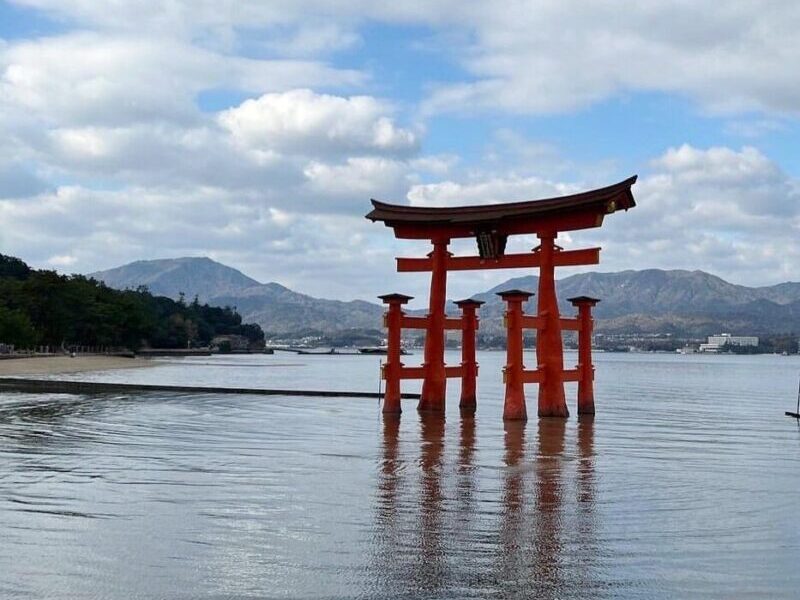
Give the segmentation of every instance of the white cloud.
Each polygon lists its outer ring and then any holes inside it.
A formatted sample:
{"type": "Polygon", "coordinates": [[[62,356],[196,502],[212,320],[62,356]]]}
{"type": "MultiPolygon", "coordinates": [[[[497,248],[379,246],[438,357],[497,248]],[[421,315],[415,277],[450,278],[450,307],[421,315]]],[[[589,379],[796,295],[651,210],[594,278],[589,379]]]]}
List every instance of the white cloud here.
{"type": "Polygon", "coordinates": [[[219,117],[220,122],[240,145],[248,149],[297,153],[312,156],[338,154],[349,152],[407,153],[416,150],[418,143],[415,133],[397,127],[387,115],[391,109],[373,97],[366,96],[342,97],[315,93],[308,89],[299,89],[281,93],[266,94],[257,99],[248,100],[239,106],[225,111],[219,117]]]}
{"type": "Polygon", "coordinates": [[[40,161],[45,163],[55,172],[125,184],[160,186],[184,186],[191,185],[221,187],[228,189],[262,189],[266,195],[269,186],[282,187],[303,182],[302,170],[293,164],[292,157],[284,157],[274,153],[244,154],[233,144],[228,135],[210,119],[206,124],[187,126],[164,124],[138,124],[127,127],[110,128],[104,127],[58,128],[49,131],[45,139],[34,146],[40,161]]]}
{"type": "Polygon", "coordinates": [[[55,268],[60,268],[69,267],[72,265],[74,265],[77,260],[75,256],[69,255],[57,255],[51,257],[47,260],[47,264],[55,268]]]}
{"type": "Polygon", "coordinates": [[[369,157],[355,157],[347,159],[346,163],[337,165],[313,162],[306,168],[305,173],[311,190],[316,193],[337,196],[351,196],[357,202],[365,206],[364,202],[366,198],[388,194],[390,197],[407,189],[406,178],[408,174],[408,164],[383,158],[369,157]]]}
{"type": "Polygon", "coordinates": [[[445,176],[458,165],[460,160],[458,156],[450,154],[438,155],[430,155],[417,158],[410,161],[410,165],[417,171],[428,173],[439,176],[445,176]]]}
{"type": "Polygon", "coordinates": [[[800,112],[800,80],[792,75],[800,58],[800,41],[796,34],[800,18],[800,5],[790,0],[718,3],[711,0],[627,3],[611,2],[577,3],[558,0],[513,0],[501,3],[465,3],[452,0],[376,3],[359,0],[342,0],[334,4],[317,0],[298,0],[294,2],[183,0],[169,2],[118,0],[111,5],[87,0],[66,3],[58,0],[17,0],[17,1],[84,24],[118,33],[175,37],[196,41],[205,47],[233,49],[247,30],[284,43],[287,55],[311,55],[356,43],[358,25],[368,22],[399,23],[428,26],[434,33],[425,44],[437,53],[444,53],[468,73],[464,80],[439,84],[426,106],[428,111],[471,110],[487,107],[529,113],[570,111],[618,94],[641,91],[675,93],[691,97],[708,110],[734,112],[753,110],[796,115],[800,112]]]}
{"type": "Polygon", "coordinates": [[[10,44],[0,52],[0,109],[20,111],[26,118],[38,118],[42,123],[75,126],[121,126],[141,122],[183,122],[196,121],[201,118],[194,99],[201,91],[219,88],[237,89],[255,93],[288,89],[313,82],[317,85],[356,84],[362,77],[354,71],[332,69],[320,63],[290,60],[257,60],[213,52],[174,38],[99,34],[84,32],[10,44]]]}
{"type": "Polygon", "coordinates": [[[763,137],[772,133],[779,132],[786,130],[787,126],[785,121],[774,119],[742,119],[740,120],[731,120],[725,126],[725,132],[731,135],[753,139],[763,137]]]}
{"type": "Polygon", "coordinates": [[[800,58],[800,41],[795,33],[800,17],[800,7],[794,1],[721,3],[708,1],[624,4],[614,3],[573,3],[550,0],[542,2],[483,3],[464,10],[459,23],[473,34],[466,46],[452,49],[472,77],[468,80],[440,85],[427,104],[428,111],[471,110],[487,107],[530,113],[570,111],[616,95],[631,92],[674,92],[694,99],[708,110],[726,112],[755,110],[796,115],[800,112],[800,80],[791,76],[800,58]]]}
{"type": "Polygon", "coordinates": [[[261,44],[262,47],[279,56],[307,57],[330,53],[352,48],[360,43],[360,37],[353,31],[330,21],[323,23],[305,23],[288,31],[279,31],[261,44]]]}
{"type": "Polygon", "coordinates": [[[796,242],[800,227],[800,184],[756,149],[748,147],[737,150],[721,147],[702,149],[684,145],[668,150],[652,163],[653,172],[642,178],[634,190],[639,205],[628,213],[609,217],[602,229],[586,232],[586,238],[604,244],[604,269],[653,267],[699,269],[709,271],[738,283],[769,284],[788,279],[800,280],[800,254],[796,242]]]}
{"type": "Polygon", "coordinates": [[[337,84],[358,82],[361,78],[352,71],[332,69],[318,62],[258,60],[220,54],[174,38],[160,39],[84,32],[4,45],[0,51],[0,157],[21,166],[12,174],[0,173],[0,199],[41,192],[47,185],[40,178],[115,189],[124,186],[193,195],[192,187],[234,190],[263,204],[303,212],[336,212],[353,205],[346,197],[346,180],[332,181],[331,191],[320,189],[318,183],[336,172],[342,177],[354,177],[349,190],[357,194],[370,187],[368,182],[403,181],[409,165],[388,157],[414,158],[418,150],[418,133],[394,124],[391,106],[379,99],[364,95],[347,97],[315,93],[307,89],[283,89],[293,83],[337,84]],[[198,92],[219,87],[257,91],[258,96],[218,115],[201,112],[195,103],[198,92]]]}
{"type": "Polygon", "coordinates": [[[105,29],[126,31],[140,29],[168,32],[173,35],[187,35],[203,31],[223,37],[232,35],[232,31],[242,28],[264,28],[274,26],[284,26],[301,22],[317,27],[337,19],[348,24],[365,18],[395,22],[438,22],[444,19],[458,18],[460,14],[456,9],[463,5],[455,0],[434,2],[415,0],[399,3],[377,3],[367,0],[344,0],[334,3],[324,0],[299,0],[289,3],[272,0],[176,0],[166,3],[160,0],[115,0],[111,3],[99,4],[93,0],[74,0],[68,3],[57,0],[12,0],[14,3],[39,9],[54,15],[105,29]]]}
{"type": "Polygon", "coordinates": [[[578,191],[576,185],[549,181],[536,177],[526,177],[512,176],[510,177],[493,177],[465,183],[450,181],[428,184],[413,185],[408,194],[409,203],[418,206],[450,206],[531,200],[568,194],[578,191]]]}
{"type": "MultiPolygon", "coordinates": [[[[387,157],[380,140],[365,139],[364,135],[385,119],[376,112],[372,121],[351,117],[350,122],[362,125],[360,130],[354,127],[339,131],[324,152],[317,140],[326,135],[325,124],[296,114],[284,120],[280,113],[268,115],[271,124],[282,131],[279,137],[264,136],[264,146],[255,148],[246,144],[210,117],[206,123],[195,126],[160,124],[138,124],[127,127],[88,127],[52,129],[43,140],[31,141],[31,148],[53,173],[96,178],[122,185],[150,186],[158,188],[173,187],[183,190],[195,186],[240,192],[257,199],[261,204],[297,212],[318,212],[325,213],[357,210],[372,195],[388,194],[392,197],[401,197],[406,193],[417,159],[387,157]],[[334,151],[334,144],[342,147],[334,151]]],[[[340,99],[343,109],[351,108],[348,99],[324,96],[332,102],[340,99]]],[[[345,110],[337,118],[338,122],[349,120],[345,110]]],[[[399,154],[412,153],[410,147],[399,154]]]]}
{"type": "Polygon", "coordinates": [[[783,218],[797,214],[799,201],[797,185],[784,174],[778,166],[754,147],[744,147],[738,151],[725,147],[714,147],[704,150],[686,144],[678,148],[671,148],[661,157],[653,162],[653,166],[663,173],[662,177],[653,178],[650,182],[653,188],[667,187],[673,195],[673,189],[678,186],[685,188],[687,203],[698,209],[715,202],[731,207],[753,219],[772,217],[783,218]]]}

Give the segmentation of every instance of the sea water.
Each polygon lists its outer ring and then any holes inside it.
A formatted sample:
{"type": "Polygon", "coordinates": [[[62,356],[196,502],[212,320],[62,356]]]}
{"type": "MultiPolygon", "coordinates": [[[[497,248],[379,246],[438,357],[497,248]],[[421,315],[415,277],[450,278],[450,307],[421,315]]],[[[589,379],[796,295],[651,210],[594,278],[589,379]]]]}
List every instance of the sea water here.
{"type": "MultiPolygon", "coordinates": [[[[419,417],[413,400],[404,401],[401,420],[382,418],[377,400],[162,393],[95,396],[2,394],[0,401],[0,598],[708,598],[796,598],[800,589],[800,427],[782,413],[795,407],[800,357],[637,354],[596,354],[596,418],[576,417],[573,384],[566,386],[572,415],[568,420],[536,419],[536,386],[528,386],[528,423],[502,424],[502,352],[481,352],[478,409],[473,420],[459,417],[457,381],[449,382],[446,418],[419,417]]],[[[280,353],[272,356],[219,356],[160,361],[155,368],[71,375],[72,379],[161,384],[378,391],[378,356],[300,356],[280,353]]],[[[419,391],[418,382],[404,382],[405,391],[419,391]]],[[[421,359],[413,354],[403,359],[411,366],[421,359]]],[[[457,365],[458,352],[447,355],[457,365]]]]}

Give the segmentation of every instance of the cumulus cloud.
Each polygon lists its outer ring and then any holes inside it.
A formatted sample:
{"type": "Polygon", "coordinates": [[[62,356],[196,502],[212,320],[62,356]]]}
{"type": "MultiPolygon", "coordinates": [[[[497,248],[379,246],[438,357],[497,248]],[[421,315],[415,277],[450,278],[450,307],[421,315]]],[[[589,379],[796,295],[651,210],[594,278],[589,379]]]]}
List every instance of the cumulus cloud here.
{"type": "Polygon", "coordinates": [[[425,43],[461,65],[468,76],[436,86],[426,105],[427,111],[474,110],[483,107],[530,113],[568,111],[629,91],[676,93],[690,97],[709,110],[731,112],[752,110],[797,115],[800,104],[800,80],[791,76],[800,58],[800,44],[796,32],[800,17],[800,5],[791,1],[718,3],[710,0],[625,4],[611,2],[575,3],[552,0],[465,4],[451,0],[375,3],[362,0],[345,0],[332,4],[318,0],[298,0],[294,2],[183,0],[170,2],[118,0],[112,6],[87,0],[66,3],[56,0],[16,0],[22,4],[115,32],[177,36],[212,47],[235,48],[244,30],[255,31],[285,42],[284,46],[291,55],[311,55],[322,50],[332,50],[356,43],[358,25],[369,21],[427,26],[437,33],[425,43]]]}
{"type": "MultiPolygon", "coordinates": [[[[288,124],[279,145],[244,152],[240,140],[213,115],[199,109],[196,98],[202,91],[220,88],[290,96],[295,85],[338,85],[359,83],[361,75],[351,70],[331,68],[315,61],[251,59],[205,49],[178,37],[79,32],[0,45],[0,158],[26,165],[14,176],[0,176],[0,198],[41,190],[40,177],[75,181],[76,177],[100,179],[104,185],[194,185],[233,188],[261,188],[265,197],[282,187],[304,184],[303,171],[309,159],[301,156],[304,144],[313,156],[314,135],[288,124]]],[[[356,134],[358,140],[348,144],[345,132],[337,137],[343,147],[390,152],[409,140],[409,152],[415,143],[414,134],[393,125],[386,104],[372,97],[340,98],[328,95],[326,101],[345,105],[336,117],[371,128],[372,137],[367,140],[365,131],[356,134]]],[[[300,106],[292,113],[295,119],[313,118],[313,107],[300,106]]],[[[300,89],[313,102],[317,95],[300,89]]],[[[269,120],[269,112],[262,109],[261,116],[269,120]]],[[[279,114],[274,119],[290,118],[279,114]]]]}
{"type": "Polygon", "coordinates": [[[353,197],[363,205],[365,199],[387,193],[391,197],[407,189],[408,166],[406,163],[375,157],[356,157],[347,159],[346,164],[336,165],[314,162],[309,165],[305,171],[310,189],[317,193],[328,195],[353,197]]]}
{"type": "Polygon", "coordinates": [[[800,182],[788,175],[758,150],[747,146],[738,150],[722,147],[700,148],[684,145],[668,150],[652,162],[650,170],[634,188],[638,206],[626,214],[609,216],[602,229],[582,232],[580,238],[605,246],[603,269],[640,268],[644,266],[707,270],[737,283],[770,284],[789,279],[800,280],[800,271],[797,266],[800,255],[796,241],[800,232],[800,182]]]}
{"type": "Polygon", "coordinates": [[[504,177],[494,176],[464,183],[450,181],[444,181],[436,183],[413,185],[408,194],[408,200],[414,206],[451,206],[531,200],[565,195],[579,191],[578,187],[574,184],[549,181],[536,177],[522,177],[518,176],[504,177]]]}
{"type": "Polygon", "coordinates": [[[303,212],[339,212],[352,208],[354,195],[392,181],[392,191],[406,192],[399,187],[418,152],[418,132],[396,125],[391,105],[375,97],[362,95],[348,97],[316,93],[306,88],[283,90],[288,84],[314,82],[321,85],[355,81],[351,71],[332,69],[314,62],[247,59],[213,52],[175,38],[160,39],[85,32],[7,44],[0,51],[0,157],[13,157],[14,164],[34,164],[0,176],[0,199],[36,193],[47,187],[41,177],[109,186],[171,187],[183,195],[193,187],[232,190],[277,208],[303,212]],[[257,90],[257,97],[217,114],[202,112],[195,102],[198,92],[218,86],[257,90]]]}
{"type": "Polygon", "coordinates": [[[462,24],[473,34],[464,47],[454,49],[472,78],[460,82],[441,84],[426,104],[429,111],[472,110],[483,107],[534,113],[567,112],[625,92],[674,92],[692,98],[706,109],[721,112],[760,111],[797,115],[800,109],[800,80],[791,76],[800,55],[800,42],[794,32],[800,19],[800,6],[787,0],[766,5],[759,2],[719,3],[711,1],[643,3],[621,7],[618,3],[571,3],[552,0],[537,3],[519,2],[474,5],[462,13],[462,24]]]}
{"type": "Polygon", "coordinates": [[[701,210],[707,205],[714,202],[723,203],[751,219],[792,217],[798,213],[797,185],[783,174],[778,166],[754,147],[744,147],[738,151],[725,147],[714,147],[704,150],[685,144],[680,147],[670,149],[661,157],[653,161],[653,166],[663,174],[651,182],[656,189],[660,183],[671,188],[679,185],[689,192],[688,204],[696,210],[701,210]]]}
{"type": "Polygon", "coordinates": [[[406,153],[416,150],[418,142],[415,134],[409,130],[397,127],[387,115],[392,109],[371,96],[356,96],[348,98],[316,93],[306,88],[280,93],[266,94],[256,99],[248,100],[239,106],[225,111],[219,117],[220,122],[240,145],[248,149],[298,153],[314,156],[357,152],[406,153]]]}
{"type": "Polygon", "coordinates": [[[238,89],[254,93],[287,89],[312,82],[318,85],[353,84],[362,77],[354,71],[333,69],[319,63],[290,60],[257,60],[213,52],[174,38],[155,38],[139,34],[129,36],[82,32],[10,44],[0,54],[0,105],[6,110],[18,109],[47,123],[102,126],[117,126],[140,122],[191,121],[200,117],[194,98],[200,91],[217,88],[238,89]]]}

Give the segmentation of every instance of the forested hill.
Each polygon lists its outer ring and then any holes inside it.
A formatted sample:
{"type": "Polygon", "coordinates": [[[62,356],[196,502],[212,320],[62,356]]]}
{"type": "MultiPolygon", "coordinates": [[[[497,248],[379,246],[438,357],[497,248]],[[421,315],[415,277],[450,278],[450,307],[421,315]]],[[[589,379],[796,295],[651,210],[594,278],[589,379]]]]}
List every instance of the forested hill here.
{"type": "Polygon", "coordinates": [[[143,288],[135,290],[115,290],[96,280],[80,275],[64,276],[48,270],[34,270],[17,258],[0,255],[0,343],[12,344],[19,348],[28,348],[40,345],[67,347],[73,345],[122,347],[135,350],[143,346],[155,348],[182,348],[207,345],[215,335],[241,335],[256,343],[263,343],[264,335],[259,325],[243,323],[240,315],[231,308],[201,304],[196,300],[190,303],[152,294],[143,288]]]}

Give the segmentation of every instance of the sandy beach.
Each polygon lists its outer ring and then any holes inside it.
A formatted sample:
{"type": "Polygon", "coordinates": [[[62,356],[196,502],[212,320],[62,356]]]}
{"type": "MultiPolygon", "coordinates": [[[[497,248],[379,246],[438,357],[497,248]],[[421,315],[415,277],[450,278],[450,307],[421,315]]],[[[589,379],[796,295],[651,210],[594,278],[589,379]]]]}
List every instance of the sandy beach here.
{"type": "Polygon", "coordinates": [[[143,368],[155,365],[152,360],[141,358],[130,358],[114,356],[94,355],[72,357],[66,356],[53,356],[7,359],[0,360],[0,376],[14,376],[48,374],[71,373],[117,369],[143,368]]]}

